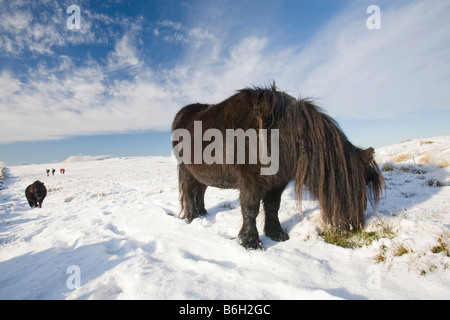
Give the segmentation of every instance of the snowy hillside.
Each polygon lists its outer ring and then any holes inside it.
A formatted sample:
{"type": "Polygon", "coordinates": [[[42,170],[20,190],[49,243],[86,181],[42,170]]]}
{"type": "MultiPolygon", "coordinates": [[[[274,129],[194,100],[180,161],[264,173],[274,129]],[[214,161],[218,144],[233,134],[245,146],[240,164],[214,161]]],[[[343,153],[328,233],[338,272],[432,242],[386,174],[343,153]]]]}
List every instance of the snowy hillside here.
{"type": "Polygon", "coordinates": [[[19,166],[6,168],[6,179],[0,192],[0,299],[431,299],[450,299],[450,136],[410,141],[377,149],[377,158],[386,180],[387,190],[376,212],[368,206],[366,232],[383,229],[390,231],[364,247],[346,248],[326,242],[322,236],[324,227],[320,221],[318,204],[306,195],[302,204],[302,216],[296,203],[292,185],[284,192],[280,212],[280,220],[291,239],[280,244],[264,236],[262,213],[257,220],[264,251],[247,251],[235,241],[241,225],[241,217],[237,191],[208,188],[205,199],[208,215],[188,224],[178,216],[179,209],[176,164],[169,157],[119,158],[95,161],[19,166]],[[30,209],[24,195],[25,188],[36,180],[42,180],[49,190],[42,209],[30,209]],[[47,177],[45,170],[56,168],[56,175],[47,177]],[[64,176],[58,172],[60,168],[66,168],[64,176]]]}

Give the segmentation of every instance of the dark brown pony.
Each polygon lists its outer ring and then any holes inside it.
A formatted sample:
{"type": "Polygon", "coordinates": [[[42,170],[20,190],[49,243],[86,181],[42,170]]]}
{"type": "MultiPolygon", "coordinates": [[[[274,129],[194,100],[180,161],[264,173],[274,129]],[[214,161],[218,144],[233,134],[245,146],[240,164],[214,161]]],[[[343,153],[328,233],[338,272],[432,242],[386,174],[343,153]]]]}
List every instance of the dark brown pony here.
{"type": "Polygon", "coordinates": [[[34,183],[30,185],[26,188],[25,193],[26,197],[31,208],[37,207],[42,208],[42,204],[47,194],[47,190],[44,184],[45,183],[43,183],[39,181],[35,181],[34,183]]]}
{"type": "MultiPolygon", "coordinates": [[[[239,234],[239,240],[245,248],[261,248],[256,222],[262,200],[265,213],[265,235],[277,241],[286,241],[290,237],[282,230],[278,217],[281,195],[288,183],[293,180],[299,203],[302,198],[302,191],[304,186],[319,203],[323,220],[333,226],[345,230],[356,230],[362,228],[364,223],[364,213],[368,199],[374,207],[378,203],[384,187],[384,181],[380,171],[373,157],[375,151],[371,148],[365,150],[355,147],[346,137],[336,122],[308,99],[295,99],[285,93],[277,91],[274,85],[269,89],[253,88],[241,90],[231,97],[216,105],[195,104],[184,107],[175,117],[172,128],[173,133],[180,129],[191,134],[192,140],[172,136],[175,155],[179,160],[181,155],[185,161],[178,164],[180,200],[182,211],[189,222],[199,216],[206,214],[204,196],[207,186],[239,189],[243,224],[239,234]],[[266,129],[270,131],[265,142],[270,141],[272,129],[278,129],[279,142],[278,159],[278,171],[271,175],[262,175],[261,170],[267,163],[258,158],[257,163],[230,163],[225,161],[227,150],[237,147],[223,142],[223,163],[209,163],[194,161],[194,155],[186,157],[186,150],[200,149],[193,144],[200,132],[195,130],[194,121],[201,121],[203,135],[206,130],[213,128],[225,136],[228,129],[257,130],[266,129]]],[[[245,149],[249,158],[251,144],[249,139],[245,139],[245,149]]],[[[204,151],[210,143],[203,140],[200,151],[204,151]]],[[[268,145],[268,153],[278,151],[268,145]]]]}

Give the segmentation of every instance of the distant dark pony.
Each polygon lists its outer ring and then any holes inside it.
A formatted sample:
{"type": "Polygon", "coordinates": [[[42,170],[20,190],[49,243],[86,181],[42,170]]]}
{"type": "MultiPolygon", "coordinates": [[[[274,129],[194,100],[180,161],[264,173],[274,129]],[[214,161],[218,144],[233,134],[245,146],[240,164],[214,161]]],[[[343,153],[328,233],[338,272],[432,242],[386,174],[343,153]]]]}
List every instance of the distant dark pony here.
{"type": "MultiPolygon", "coordinates": [[[[330,225],[343,230],[358,230],[364,226],[364,214],[368,199],[374,207],[378,203],[384,187],[384,181],[378,166],[374,160],[374,149],[363,150],[354,146],[346,137],[336,122],[308,99],[295,99],[285,93],[277,91],[275,85],[267,89],[253,88],[241,90],[231,97],[216,105],[195,104],[186,106],[176,114],[172,127],[173,134],[179,129],[190,134],[192,139],[183,138],[172,136],[174,150],[178,152],[179,189],[182,212],[189,222],[199,216],[206,214],[204,196],[207,186],[239,189],[243,224],[239,234],[240,243],[247,248],[261,248],[256,222],[262,200],[265,213],[265,235],[276,241],[286,241],[290,237],[282,230],[278,217],[281,195],[288,183],[293,180],[298,201],[302,201],[302,191],[305,186],[313,198],[318,200],[323,220],[330,225]],[[225,136],[229,129],[255,130],[268,129],[269,133],[266,137],[266,141],[270,140],[272,129],[278,129],[279,142],[278,171],[274,174],[262,175],[260,170],[268,164],[258,155],[257,163],[230,163],[225,161],[230,148],[237,152],[237,146],[230,146],[230,139],[223,143],[223,150],[214,150],[212,154],[223,158],[220,164],[194,160],[195,155],[182,154],[189,150],[205,151],[212,139],[203,139],[194,135],[204,134],[208,129],[213,129],[225,136]],[[193,144],[199,139],[203,141],[200,147],[193,144]],[[200,122],[202,131],[197,131],[200,122]],[[179,161],[181,155],[185,161],[179,161]]],[[[252,144],[249,139],[245,139],[246,157],[250,157],[252,144]]],[[[270,144],[265,152],[277,152],[270,144]]]]}
{"type": "Polygon", "coordinates": [[[25,194],[29,204],[31,208],[38,207],[42,208],[42,204],[47,194],[47,190],[44,184],[45,183],[43,183],[39,181],[35,181],[35,182],[27,187],[25,191],[25,194]]]}

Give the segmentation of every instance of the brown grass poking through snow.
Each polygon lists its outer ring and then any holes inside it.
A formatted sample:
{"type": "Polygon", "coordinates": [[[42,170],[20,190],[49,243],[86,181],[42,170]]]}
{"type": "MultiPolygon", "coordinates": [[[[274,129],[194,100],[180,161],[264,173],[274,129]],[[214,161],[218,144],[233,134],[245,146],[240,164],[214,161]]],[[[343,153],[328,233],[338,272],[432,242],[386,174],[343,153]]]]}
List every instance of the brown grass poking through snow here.
{"type": "Polygon", "coordinates": [[[410,154],[402,154],[397,156],[396,156],[391,159],[392,162],[394,162],[398,163],[412,159],[414,157],[410,154]]]}

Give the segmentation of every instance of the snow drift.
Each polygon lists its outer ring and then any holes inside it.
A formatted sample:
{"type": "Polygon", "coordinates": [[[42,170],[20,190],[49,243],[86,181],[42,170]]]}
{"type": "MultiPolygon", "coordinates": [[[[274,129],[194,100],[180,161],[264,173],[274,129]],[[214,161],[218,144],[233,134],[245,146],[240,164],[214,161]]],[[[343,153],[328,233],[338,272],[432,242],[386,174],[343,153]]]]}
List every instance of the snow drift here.
{"type": "MultiPolygon", "coordinates": [[[[420,139],[377,149],[376,154],[387,185],[386,193],[376,211],[369,206],[366,214],[368,231],[384,226],[392,229],[393,236],[379,239],[361,248],[348,249],[325,242],[320,233],[323,228],[317,202],[311,201],[305,192],[300,215],[292,184],[284,191],[279,215],[282,226],[290,235],[290,240],[280,244],[260,234],[265,251],[247,251],[235,241],[241,224],[241,217],[237,191],[208,188],[205,199],[208,215],[188,224],[179,217],[176,163],[168,157],[115,158],[102,161],[64,162],[66,174],[47,177],[45,170],[48,164],[10,167],[6,171],[6,178],[0,193],[0,299],[450,299],[450,204],[450,183],[449,174],[450,136],[430,139],[420,139]],[[29,209],[24,193],[26,185],[39,179],[47,185],[48,193],[42,209],[29,209]]],[[[262,230],[263,219],[260,214],[258,230],[262,230]]]]}

